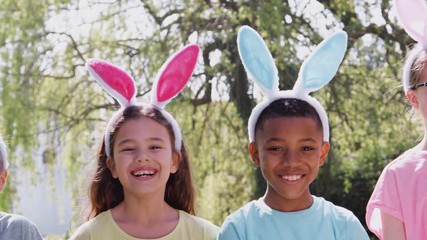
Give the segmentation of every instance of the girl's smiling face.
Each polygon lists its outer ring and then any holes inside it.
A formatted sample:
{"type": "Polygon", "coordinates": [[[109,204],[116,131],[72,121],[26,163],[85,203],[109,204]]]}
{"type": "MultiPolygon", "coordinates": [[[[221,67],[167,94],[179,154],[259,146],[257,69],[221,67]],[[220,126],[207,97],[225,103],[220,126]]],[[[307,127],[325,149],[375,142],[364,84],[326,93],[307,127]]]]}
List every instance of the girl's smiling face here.
{"type": "Polygon", "coordinates": [[[276,117],[265,120],[262,125],[257,129],[255,142],[250,144],[249,148],[254,165],[261,168],[262,173],[267,183],[267,190],[263,200],[272,208],[281,211],[296,211],[308,208],[312,202],[312,198],[309,190],[309,186],[317,176],[319,167],[323,165],[329,149],[329,143],[323,141],[322,129],[314,119],[307,117],[276,117]]]}
{"type": "Polygon", "coordinates": [[[159,193],[163,197],[167,182],[171,173],[175,173],[179,165],[180,155],[174,150],[169,133],[165,127],[154,120],[147,117],[141,117],[126,121],[121,127],[114,139],[113,152],[113,157],[106,160],[113,177],[118,178],[124,189],[125,196],[130,193],[135,194],[159,193]]]}

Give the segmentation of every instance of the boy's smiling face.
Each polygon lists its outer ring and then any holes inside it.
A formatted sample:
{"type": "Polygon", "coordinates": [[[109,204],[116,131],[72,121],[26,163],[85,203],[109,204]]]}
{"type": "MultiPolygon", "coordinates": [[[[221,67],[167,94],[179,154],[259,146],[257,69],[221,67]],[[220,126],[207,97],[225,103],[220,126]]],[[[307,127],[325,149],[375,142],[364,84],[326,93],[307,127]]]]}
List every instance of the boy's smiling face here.
{"type": "Polygon", "coordinates": [[[316,121],[309,117],[276,117],[265,120],[256,131],[256,142],[249,145],[250,152],[254,165],[261,168],[261,171],[267,183],[267,190],[264,196],[264,200],[268,206],[276,210],[289,212],[302,210],[310,207],[312,203],[312,198],[309,190],[309,186],[317,176],[319,168],[324,164],[329,148],[329,143],[323,141],[322,129],[316,121]]]}

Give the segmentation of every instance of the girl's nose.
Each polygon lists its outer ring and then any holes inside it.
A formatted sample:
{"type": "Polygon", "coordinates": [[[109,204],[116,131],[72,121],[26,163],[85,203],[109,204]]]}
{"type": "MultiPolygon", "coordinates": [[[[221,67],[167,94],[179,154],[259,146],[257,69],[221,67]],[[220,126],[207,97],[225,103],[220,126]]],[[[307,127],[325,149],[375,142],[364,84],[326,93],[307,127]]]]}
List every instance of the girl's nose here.
{"type": "Polygon", "coordinates": [[[149,161],[150,161],[150,159],[149,155],[144,152],[145,151],[139,150],[136,156],[136,159],[135,160],[140,163],[140,162],[149,161]]]}

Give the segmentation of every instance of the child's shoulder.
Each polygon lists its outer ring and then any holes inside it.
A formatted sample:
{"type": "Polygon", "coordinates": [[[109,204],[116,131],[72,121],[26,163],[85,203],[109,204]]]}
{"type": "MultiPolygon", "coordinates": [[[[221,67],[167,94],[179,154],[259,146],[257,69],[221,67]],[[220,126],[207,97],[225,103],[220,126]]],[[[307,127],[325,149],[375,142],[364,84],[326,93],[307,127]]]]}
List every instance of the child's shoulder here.
{"type": "Polygon", "coordinates": [[[13,224],[17,226],[34,225],[30,220],[22,215],[0,212],[0,220],[3,224],[4,222],[6,226],[13,224]]]}
{"type": "Polygon", "coordinates": [[[251,200],[253,201],[249,202],[242,206],[238,209],[231,213],[227,218],[232,219],[245,218],[255,213],[263,212],[268,211],[264,205],[260,200],[251,200]]]}
{"type": "Polygon", "coordinates": [[[332,219],[337,222],[347,222],[358,221],[357,217],[353,214],[353,212],[343,207],[336,205],[333,203],[321,197],[314,197],[318,199],[320,205],[321,204],[322,206],[318,208],[321,209],[322,214],[324,214],[327,216],[329,215],[331,219],[332,219]]]}
{"type": "Polygon", "coordinates": [[[206,219],[193,215],[181,210],[179,210],[180,222],[178,223],[177,230],[180,229],[184,231],[183,229],[191,229],[191,236],[193,236],[197,238],[198,239],[215,239],[219,232],[220,228],[206,219]]]}
{"type": "Polygon", "coordinates": [[[403,171],[408,170],[412,172],[414,168],[415,169],[419,169],[423,167],[427,167],[427,151],[420,150],[414,149],[409,149],[398,157],[389,163],[385,168],[385,170],[390,171],[403,171]]]}
{"type": "Polygon", "coordinates": [[[14,236],[18,239],[25,239],[29,238],[34,239],[42,239],[42,238],[35,224],[29,219],[21,215],[8,213],[0,212],[0,239],[12,239],[14,236]],[[24,229],[26,231],[20,231],[24,229]]]}
{"type": "Polygon", "coordinates": [[[111,229],[112,224],[113,226],[115,225],[110,210],[101,213],[95,217],[84,223],[80,226],[78,228],[73,234],[70,240],[85,239],[89,239],[93,236],[97,234],[102,233],[105,228],[110,229],[111,229]]]}
{"type": "Polygon", "coordinates": [[[364,239],[368,240],[369,238],[366,232],[358,218],[353,214],[353,212],[343,207],[335,205],[335,204],[322,198],[317,198],[321,200],[322,206],[318,209],[321,209],[318,214],[324,216],[317,218],[322,220],[322,221],[326,226],[328,225],[332,228],[337,239],[364,239]]]}
{"type": "Polygon", "coordinates": [[[219,227],[207,220],[203,218],[193,215],[181,210],[179,210],[179,214],[180,220],[181,221],[185,224],[192,227],[193,228],[199,228],[206,229],[210,231],[214,231],[218,232],[219,231],[219,227]]]}

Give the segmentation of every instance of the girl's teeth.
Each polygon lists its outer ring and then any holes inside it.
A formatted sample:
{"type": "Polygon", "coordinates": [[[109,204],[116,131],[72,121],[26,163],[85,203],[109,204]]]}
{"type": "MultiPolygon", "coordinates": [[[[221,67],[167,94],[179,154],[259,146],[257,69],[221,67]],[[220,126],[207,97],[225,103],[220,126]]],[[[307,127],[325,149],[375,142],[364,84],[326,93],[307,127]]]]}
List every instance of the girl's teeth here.
{"type": "Polygon", "coordinates": [[[133,173],[133,175],[137,176],[141,176],[152,175],[154,174],[154,170],[141,170],[143,171],[138,171],[133,173]]]}

